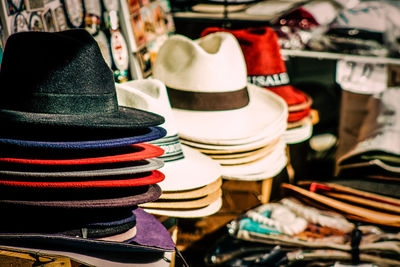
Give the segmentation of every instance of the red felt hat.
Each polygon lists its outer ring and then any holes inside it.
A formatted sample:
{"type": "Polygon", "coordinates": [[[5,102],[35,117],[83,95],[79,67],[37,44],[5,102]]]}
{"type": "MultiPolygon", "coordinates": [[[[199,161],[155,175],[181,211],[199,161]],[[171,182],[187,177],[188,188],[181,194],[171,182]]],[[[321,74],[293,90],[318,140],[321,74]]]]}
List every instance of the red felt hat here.
{"type": "Polygon", "coordinates": [[[24,151],[20,150],[20,155],[14,153],[11,157],[4,155],[4,152],[0,158],[0,163],[7,163],[32,164],[43,165],[65,165],[88,164],[95,164],[110,163],[141,160],[162,156],[164,152],[164,150],[158,146],[145,143],[136,144],[122,147],[87,151],[79,151],[79,153],[72,153],[67,151],[63,151],[55,153],[50,153],[45,150],[38,150],[34,154],[32,150],[24,151]]]}
{"type": "Polygon", "coordinates": [[[0,187],[19,188],[54,188],[52,189],[61,188],[105,188],[114,188],[127,187],[140,186],[154,184],[158,183],[164,180],[165,177],[163,173],[155,169],[154,171],[135,174],[121,177],[113,179],[109,178],[105,180],[95,180],[87,181],[89,180],[79,181],[54,181],[50,182],[36,181],[32,181],[0,180],[0,187]]]}
{"type": "Polygon", "coordinates": [[[307,108],[299,111],[289,113],[288,122],[297,122],[309,116],[311,111],[311,108],[307,108]]]}
{"type": "MultiPolygon", "coordinates": [[[[201,37],[213,32],[223,31],[232,33],[238,40],[242,49],[246,61],[247,69],[248,81],[258,86],[269,89],[283,98],[289,106],[289,114],[288,121],[294,121],[295,119],[291,117],[291,112],[297,112],[301,110],[310,108],[311,104],[311,98],[301,91],[290,85],[290,81],[287,72],[285,64],[281,56],[277,35],[273,29],[268,27],[250,28],[244,29],[232,30],[216,27],[208,27],[201,33],[201,37]],[[304,103],[308,103],[306,108],[304,108],[304,103]]],[[[309,112],[303,112],[305,117],[309,115],[309,112]]],[[[296,119],[300,119],[296,114],[296,119]]]]}

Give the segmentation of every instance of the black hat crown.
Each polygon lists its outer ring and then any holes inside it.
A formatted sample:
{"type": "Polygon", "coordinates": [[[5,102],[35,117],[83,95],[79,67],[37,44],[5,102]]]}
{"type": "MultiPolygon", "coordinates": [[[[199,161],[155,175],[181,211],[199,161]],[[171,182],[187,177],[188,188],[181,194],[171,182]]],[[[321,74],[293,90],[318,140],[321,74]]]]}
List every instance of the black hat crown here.
{"type": "Polygon", "coordinates": [[[142,110],[118,106],[114,78],[111,70],[105,61],[96,40],[85,29],[73,29],[59,32],[19,32],[9,36],[6,42],[0,73],[0,122],[3,128],[13,128],[31,126],[48,129],[56,127],[79,127],[87,129],[134,129],[158,125],[164,123],[164,118],[156,114],[142,110]]]}
{"type": "Polygon", "coordinates": [[[117,112],[117,105],[113,75],[103,58],[97,43],[86,30],[77,29],[54,33],[40,32],[26,32],[13,34],[7,39],[0,75],[0,82],[2,89],[1,108],[31,112],[69,114],[95,112],[117,112]]]}

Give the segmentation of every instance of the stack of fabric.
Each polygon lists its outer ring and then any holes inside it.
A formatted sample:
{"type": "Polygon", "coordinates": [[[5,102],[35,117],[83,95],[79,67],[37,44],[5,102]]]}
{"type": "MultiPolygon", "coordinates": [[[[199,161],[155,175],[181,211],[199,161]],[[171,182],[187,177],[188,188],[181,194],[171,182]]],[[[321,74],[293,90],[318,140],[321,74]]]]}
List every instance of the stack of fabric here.
{"type": "Polygon", "coordinates": [[[161,194],[161,188],[156,184],[164,180],[164,174],[158,170],[164,163],[156,158],[164,153],[162,148],[144,142],[162,138],[167,133],[160,125],[165,121],[162,116],[142,110],[118,106],[113,76],[101,53],[96,41],[86,30],[77,29],[54,33],[38,32],[25,32],[12,35],[8,38],[1,67],[0,78],[3,93],[0,105],[1,130],[0,135],[0,214],[0,241],[1,245],[24,246],[35,248],[87,251],[104,251],[103,258],[107,253],[117,251],[134,252],[143,251],[144,255],[135,259],[137,263],[145,261],[164,261],[161,253],[174,250],[175,246],[168,232],[155,217],[139,208],[138,204],[157,200],[161,194]]]}
{"type": "Polygon", "coordinates": [[[223,32],[217,32],[196,40],[192,40],[182,35],[177,34],[168,38],[160,49],[153,70],[153,77],[161,81],[166,85],[174,117],[177,123],[179,135],[182,143],[190,146],[208,155],[221,164],[223,178],[227,179],[255,181],[273,177],[280,173],[287,163],[287,158],[285,153],[286,143],[281,137],[286,128],[288,112],[286,102],[279,96],[247,82],[246,64],[238,41],[231,33],[223,32]]]}
{"type": "Polygon", "coordinates": [[[312,206],[324,208],[341,214],[349,219],[365,223],[371,223],[388,227],[394,227],[395,231],[400,225],[400,217],[399,200],[398,196],[399,188],[398,183],[391,186],[395,189],[397,194],[393,194],[394,189],[389,189],[390,185],[372,183],[366,180],[366,182],[347,179],[339,179],[327,182],[323,181],[301,181],[296,185],[282,184],[283,191],[288,194],[291,194],[302,201],[312,206]],[[391,193],[396,196],[390,196],[391,193]]]}
{"type": "Polygon", "coordinates": [[[312,99],[307,94],[291,85],[289,77],[287,73],[286,67],[281,55],[277,35],[273,29],[268,27],[249,28],[234,30],[230,30],[223,28],[211,27],[205,29],[200,36],[205,36],[211,33],[222,31],[232,33],[238,40],[245,58],[247,68],[248,82],[269,90],[275,93],[283,98],[287,104],[289,113],[287,120],[287,128],[284,137],[285,141],[289,144],[293,144],[303,142],[311,137],[313,128],[312,124],[311,111],[312,99]]]}
{"type": "MultiPolygon", "coordinates": [[[[207,266],[316,266],[349,266],[399,266],[400,262],[398,228],[381,227],[368,221],[362,224],[353,222],[356,217],[366,219],[367,212],[361,207],[350,209],[348,205],[343,203],[338,206],[332,198],[330,203],[335,212],[320,208],[322,203],[329,205],[329,201],[320,201],[319,199],[330,198],[323,195],[324,194],[345,196],[349,194],[356,199],[377,204],[381,201],[394,207],[399,200],[379,197],[372,201],[378,195],[370,195],[330,184],[318,184],[321,188],[330,189],[321,194],[317,194],[291,184],[283,184],[284,188],[288,195],[277,202],[263,204],[248,210],[227,224],[229,234],[218,240],[206,256],[207,266]],[[302,201],[306,198],[312,200],[316,205],[309,205],[310,201],[302,201]],[[296,197],[292,196],[296,193],[296,197]]],[[[370,211],[372,222],[396,223],[396,216],[387,214],[382,217],[370,211]]]]}
{"type": "Polygon", "coordinates": [[[342,107],[341,116],[341,122],[339,136],[343,142],[339,146],[337,161],[337,174],[340,176],[350,176],[363,177],[386,180],[400,180],[400,115],[399,117],[400,108],[398,104],[400,100],[400,94],[397,87],[385,88],[381,93],[373,95],[366,95],[356,96],[355,94],[343,93],[348,96],[342,107]]]}
{"type": "Polygon", "coordinates": [[[207,216],[216,213],[222,206],[221,172],[220,165],[209,157],[190,147],[180,143],[176,125],[172,112],[165,85],[160,81],[156,79],[145,79],[126,82],[116,85],[118,102],[121,105],[129,107],[142,109],[162,115],[165,119],[165,123],[159,125],[167,131],[166,137],[149,142],[164,149],[164,154],[159,157],[165,164],[160,170],[165,176],[165,179],[159,183],[163,193],[157,201],[139,204],[146,211],[153,214],[168,216],[179,218],[197,218],[207,216]]]}

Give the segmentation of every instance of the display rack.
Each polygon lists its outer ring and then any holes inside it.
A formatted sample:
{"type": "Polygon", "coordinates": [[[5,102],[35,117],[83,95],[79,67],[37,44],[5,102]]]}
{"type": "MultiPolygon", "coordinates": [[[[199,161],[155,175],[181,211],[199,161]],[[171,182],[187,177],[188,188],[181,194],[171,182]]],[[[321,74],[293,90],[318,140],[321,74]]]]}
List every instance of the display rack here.
{"type": "Polygon", "coordinates": [[[313,58],[321,59],[342,60],[360,62],[364,62],[374,64],[387,64],[400,65],[400,59],[395,58],[383,57],[371,56],[355,55],[339,53],[326,52],[310,51],[299,50],[281,49],[282,56],[300,57],[313,58]]]}

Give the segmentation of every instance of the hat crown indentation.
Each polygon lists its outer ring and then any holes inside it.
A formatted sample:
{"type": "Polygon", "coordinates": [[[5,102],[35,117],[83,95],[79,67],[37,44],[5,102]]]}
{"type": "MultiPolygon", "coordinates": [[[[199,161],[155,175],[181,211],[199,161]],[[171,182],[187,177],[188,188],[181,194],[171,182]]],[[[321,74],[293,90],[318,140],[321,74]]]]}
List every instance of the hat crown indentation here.
{"type": "Polygon", "coordinates": [[[4,87],[2,100],[0,104],[0,108],[30,112],[43,113],[78,114],[104,112],[116,112],[118,109],[112,72],[104,60],[97,42],[84,30],[75,29],[56,33],[40,32],[26,32],[13,34],[9,37],[5,48],[0,77],[1,83],[4,87]]]}
{"type": "Polygon", "coordinates": [[[182,35],[175,35],[166,40],[159,50],[153,71],[153,77],[162,81],[169,87],[186,91],[205,92],[227,92],[239,90],[245,87],[247,82],[247,73],[245,60],[239,44],[236,39],[231,33],[219,32],[196,40],[192,40],[182,35]]]}

